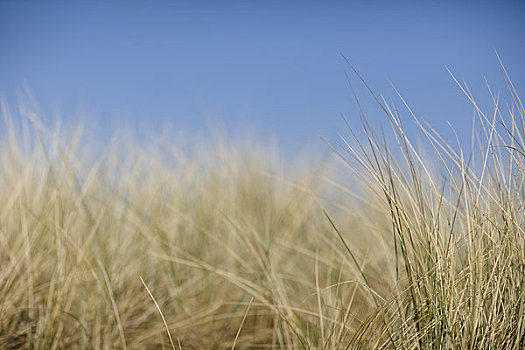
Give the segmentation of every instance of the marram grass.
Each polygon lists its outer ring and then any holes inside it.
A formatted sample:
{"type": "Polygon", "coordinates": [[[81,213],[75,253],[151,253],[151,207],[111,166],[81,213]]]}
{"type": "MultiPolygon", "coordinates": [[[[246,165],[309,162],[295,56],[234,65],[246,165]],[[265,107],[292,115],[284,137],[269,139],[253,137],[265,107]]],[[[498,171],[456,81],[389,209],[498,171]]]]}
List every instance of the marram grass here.
{"type": "Polygon", "coordinates": [[[466,150],[450,146],[428,126],[420,129],[434,155],[424,158],[407,137],[396,111],[380,101],[394,132],[389,144],[363,120],[365,135],[336,150],[344,162],[328,162],[300,170],[258,150],[213,141],[194,151],[159,140],[147,147],[120,139],[94,157],[86,156],[90,143],[60,137],[43,127],[33,116],[22,120],[20,129],[4,107],[5,122],[0,149],[0,348],[5,349],[415,349],[519,349],[525,347],[525,137],[523,106],[512,88],[507,107],[494,96],[494,110],[486,112],[476,109],[478,129],[473,148],[466,150]],[[346,178],[337,174],[337,169],[347,171],[346,178]]]}

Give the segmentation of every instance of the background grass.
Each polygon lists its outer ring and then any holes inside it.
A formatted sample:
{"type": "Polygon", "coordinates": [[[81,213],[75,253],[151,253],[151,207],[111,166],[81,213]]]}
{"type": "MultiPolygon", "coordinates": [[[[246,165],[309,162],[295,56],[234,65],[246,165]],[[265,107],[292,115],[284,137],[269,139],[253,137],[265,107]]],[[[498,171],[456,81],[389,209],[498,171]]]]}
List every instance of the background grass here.
{"type": "Polygon", "coordinates": [[[4,103],[5,128],[0,147],[0,345],[3,349],[141,349],[156,348],[209,349],[257,348],[296,349],[398,348],[403,349],[517,349],[525,347],[525,146],[524,109],[509,80],[509,96],[505,101],[494,94],[494,110],[480,111],[472,98],[479,125],[471,149],[465,150],[449,145],[428,126],[420,125],[433,155],[424,159],[407,137],[397,110],[377,99],[392,127],[391,141],[374,131],[362,115],[364,138],[358,137],[335,149],[340,161],[319,162],[303,168],[281,163],[277,155],[259,147],[243,147],[216,141],[181,147],[169,139],[143,144],[119,136],[97,156],[90,154],[90,145],[79,141],[79,133],[45,129],[31,112],[23,111],[21,120],[14,120],[4,103]]]}

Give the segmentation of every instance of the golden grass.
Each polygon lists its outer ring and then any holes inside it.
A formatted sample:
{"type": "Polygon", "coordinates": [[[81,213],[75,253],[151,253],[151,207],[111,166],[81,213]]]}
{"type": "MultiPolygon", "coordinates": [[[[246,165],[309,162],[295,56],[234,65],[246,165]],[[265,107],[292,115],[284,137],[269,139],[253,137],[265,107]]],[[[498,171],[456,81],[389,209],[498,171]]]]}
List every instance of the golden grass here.
{"type": "Polygon", "coordinates": [[[378,101],[392,124],[394,139],[388,146],[363,117],[366,138],[347,141],[347,148],[337,150],[343,163],[320,163],[307,170],[279,164],[278,158],[256,149],[212,142],[192,151],[160,140],[144,146],[120,138],[95,158],[86,155],[90,144],[71,137],[68,141],[43,127],[33,115],[19,128],[4,105],[5,123],[0,152],[0,348],[55,349],[248,349],[348,349],[352,348],[413,349],[517,349],[525,347],[525,148],[524,109],[511,84],[511,106],[502,110],[497,96],[490,115],[476,109],[480,124],[476,147],[468,151],[453,148],[427,126],[421,129],[436,154],[426,161],[409,141],[397,112],[382,101],[378,101]],[[342,181],[335,169],[349,170],[342,181]]]}

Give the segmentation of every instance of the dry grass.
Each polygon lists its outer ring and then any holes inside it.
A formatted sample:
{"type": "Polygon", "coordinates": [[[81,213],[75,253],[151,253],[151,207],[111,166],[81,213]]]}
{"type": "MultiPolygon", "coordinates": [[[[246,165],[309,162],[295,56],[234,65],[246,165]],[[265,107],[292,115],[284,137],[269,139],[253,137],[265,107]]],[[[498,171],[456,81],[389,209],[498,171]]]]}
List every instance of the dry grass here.
{"type": "Polygon", "coordinates": [[[525,347],[525,159],[524,108],[511,85],[510,107],[501,110],[499,98],[494,96],[494,110],[487,114],[478,109],[479,126],[478,144],[468,152],[452,148],[426,125],[421,129],[436,153],[426,162],[407,138],[397,112],[378,100],[392,124],[395,140],[389,145],[362,118],[366,137],[352,141],[339,152],[344,162],[334,168],[350,170],[345,186],[340,185],[327,162],[308,170],[279,165],[278,157],[256,150],[213,142],[193,150],[157,140],[153,145],[137,145],[120,138],[96,158],[85,155],[89,145],[72,136],[67,140],[46,129],[30,114],[20,129],[4,107],[6,125],[0,149],[0,348],[9,349],[154,349],[243,349],[247,348],[314,349],[380,348],[391,349],[517,349],[525,347]]]}

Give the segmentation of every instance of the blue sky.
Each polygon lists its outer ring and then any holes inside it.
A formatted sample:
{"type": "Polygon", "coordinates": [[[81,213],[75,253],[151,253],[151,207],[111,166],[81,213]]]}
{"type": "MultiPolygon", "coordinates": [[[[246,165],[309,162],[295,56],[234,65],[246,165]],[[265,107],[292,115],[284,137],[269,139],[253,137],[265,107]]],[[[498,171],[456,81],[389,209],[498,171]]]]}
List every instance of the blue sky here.
{"type": "MultiPolygon", "coordinates": [[[[108,135],[124,124],[139,134],[145,130],[159,130],[168,125],[177,132],[195,139],[221,123],[233,137],[257,136],[261,140],[275,137],[284,153],[325,147],[318,136],[333,140],[345,132],[341,114],[357,125],[358,117],[344,71],[349,69],[341,55],[345,55],[363,75],[374,90],[388,98],[395,98],[389,80],[395,85],[419,116],[445,132],[447,119],[461,132],[468,134],[473,110],[446,71],[445,66],[467,81],[480,101],[488,101],[483,78],[487,79],[496,90],[504,88],[503,74],[493,50],[499,52],[518,90],[525,88],[525,2],[497,1],[457,1],[206,1],[54,2],[0,1],[0,89],[13,106],[19,89],[29,87],[40,104],[44,121],[58,117],[69,122],[81,119],[108,135]]],[[[358,88],[369,118],[376,123],[387,123],[364,89],[358,88]]]]}

